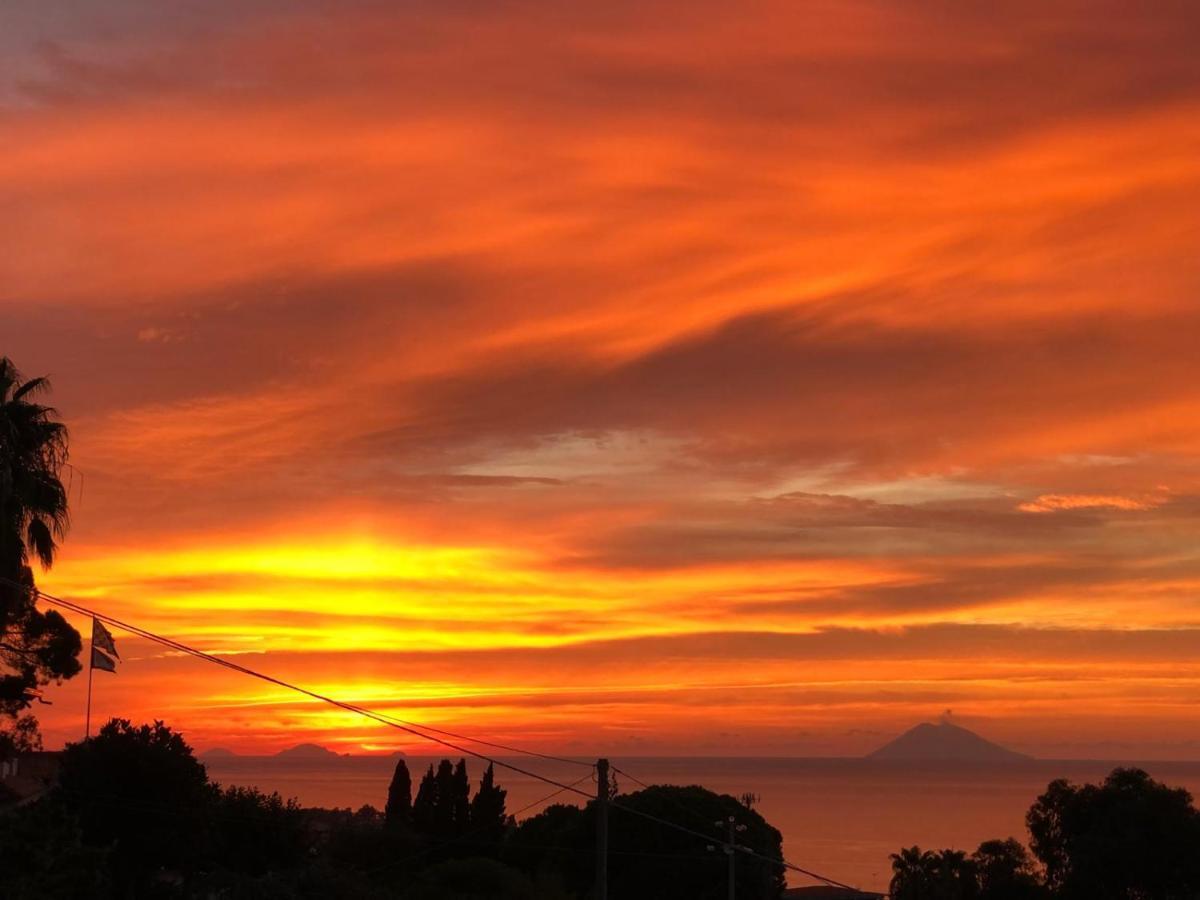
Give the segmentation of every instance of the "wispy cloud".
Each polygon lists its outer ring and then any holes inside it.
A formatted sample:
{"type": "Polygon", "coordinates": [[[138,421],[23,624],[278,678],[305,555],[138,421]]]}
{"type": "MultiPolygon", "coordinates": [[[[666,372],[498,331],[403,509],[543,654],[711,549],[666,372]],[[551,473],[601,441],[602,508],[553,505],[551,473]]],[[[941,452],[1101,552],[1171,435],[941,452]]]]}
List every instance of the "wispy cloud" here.
{"type": "Polygon", "coordinates": [[[1066,494],[1044,494],[1031,501],[1021,503],[1017,508],[1025,512],[1042,513],[1081,509],[1104,509],[1134,511],[1142,511],[1152,509],[1164,502],[1159,498],[1138,498],[1116,495],[1066,494]]]}
{"type": "MultiPolygon", "coordinates": [[[[1,351],[54,380],[85,488],[61,562],[43,583],[204,646],[253,653],[257,665],[334,688],[407,697],[437,721],[517,733],[548,746],[661,727],[663,748],[684,743],[717,708],[736,717],[737,746],[778,750],[802,731],[826,752],[854,748],[848,730],[885,730],[944,710],[1010,718],[1024,745],[1059,728],[1048,698],[1070,699],[1077,733],[1111,741],[1123,702],[1165,729],[1181,729],[1192,676],[1163,668],[1197,624],[1200,411],[1197,330],[1200,65],[1194,4],[1020,3],[993,8],[889,2],[556,6],[552,4],[186,3],[76,3],[67,17],[42,4],[20,4],[0,38],[1,351]]],[[[237,705],[263,699],[222,675],[200,676],[185,659],[131,662],[108,686],[124,715],[176,711],[180,727],[268,747],[299,730],[336,741],[379,741],[342,717],[281,707],[276,718],[237,705]]],[[[52,736],[74,734],[74,684],[46,717],[52,736]]]]}

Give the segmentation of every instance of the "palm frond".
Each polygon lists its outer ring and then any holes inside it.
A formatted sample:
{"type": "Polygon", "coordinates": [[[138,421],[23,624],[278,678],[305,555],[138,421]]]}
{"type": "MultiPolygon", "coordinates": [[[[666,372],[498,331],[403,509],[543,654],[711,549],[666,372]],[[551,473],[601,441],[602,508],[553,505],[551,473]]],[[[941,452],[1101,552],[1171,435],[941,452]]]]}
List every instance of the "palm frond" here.
{"type": "Polygon", "coordinates": [[[35,517],[30,519],[26,531],[26,547],[36,557],[43,567],[48,569],[52,566],[57,546],[51,527],[41,518],[35,517]]]}
{"type": "Polygon", "coordinates": [[[44,391],[48,391],[51,388],[50,381],[47,377],[43,376],[31,379],[20,385],[11,395],[11,402],[19,402],[25,397],[44,391]]]}
{"type": "Polygon", "coordinates": [[[25,380],[9,358],[0,356],[0,503],[3,507],[0,528],[0,568],[15,572],[35,557],[46,569],[53,563],[58,543],[65,535],[69,525],[68,496],[59,475],[69,456],[69,434],[52,407],[33,402],[31,398],[50,389],[49,379],[42,377],[25,380]]]}

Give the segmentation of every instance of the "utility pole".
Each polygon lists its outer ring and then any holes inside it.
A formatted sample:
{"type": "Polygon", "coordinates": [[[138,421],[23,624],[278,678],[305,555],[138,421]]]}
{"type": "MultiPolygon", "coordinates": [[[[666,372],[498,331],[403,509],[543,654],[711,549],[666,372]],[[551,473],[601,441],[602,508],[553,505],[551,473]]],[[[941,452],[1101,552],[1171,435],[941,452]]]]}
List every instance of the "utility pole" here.
{"type": "Polygon", "coordinates": [[[605,758],[599,758],[596,765],[597,777],[596,860],[595,895],[596,900],[607,900],[608,813],[609,799],[609,761],[605,758]]]}
{"type": "MultiPolygon", "coordinates": [[[[725,827],[727,831],[727,841],[722,845],[728,861],[728,883],[727,887],[729,900],[736,900],[735,857],[738,847],[736,843],[736,834],[746,830],[746,826],[736,824],[735,817],[731,815],[724,821],[718,821],[714,823],[718,828],[725,827]]],[[[709,850],[717,849],[710,845],[709,850]]]]}
{"type": "Polygon", "coordinates": [[[735,826],[734,819],[731,815],[727,820],[728,834],[727,843],[725,849],[727,855],[728,865],[728,896],[729,900],[735,900],[736,887],[735,874],[735,826]]]}

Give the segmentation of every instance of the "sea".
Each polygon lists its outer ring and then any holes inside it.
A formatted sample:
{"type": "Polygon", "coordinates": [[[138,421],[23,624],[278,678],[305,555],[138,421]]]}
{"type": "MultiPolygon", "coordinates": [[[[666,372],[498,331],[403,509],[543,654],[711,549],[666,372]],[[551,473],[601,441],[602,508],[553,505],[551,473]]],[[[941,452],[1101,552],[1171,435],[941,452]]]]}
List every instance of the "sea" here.
{"type": "MultiPolygon", "coordinates": [[[[718,793],[758,795],[754,808],[784,835],[784,856],[796,865],[865,890],[884,891],[890,878],[889,855],[904,847],[974,849],[983,839],[1014,837],[1027,843],[1024,814],[1050,781],[1062,777],[1077,783],[1101,781],[1116,766],[1144,767],[1155,779],[1200,795],[1200,762],[1122,762],[1045,760],[1011,763],[918,763],[854,759],[768,758],[637,758],[613,759],[619,791],[628,794],[643,784],[701,785],[718,793]]],[[[396,758],[373,756],[353,756],[313,759],[240,756],[205,757],[210,777],[223,784],[255,787],[296,799],[306,806],[358,808],[366,803],[382,809],[396,758]]],[[[507,808],[523,820],[551,803],[583,803],[578,795],[562,794],[547,798],[556,789],[525,774],[499,767],[496,781],[508,791],[507,808]]],[[[584,776],[580,790],[595,790],[586,769],[563,762],[500,759],[568,785],[584,776]]],[[[416,781],[434,759],[408,756],[407,763],[416,781]]],[[[483,763],[467,760],[472,782],[477,784],[483,763]]],[[[805,877],[789,873],[790,887],[815,883],[805,877]]]]}

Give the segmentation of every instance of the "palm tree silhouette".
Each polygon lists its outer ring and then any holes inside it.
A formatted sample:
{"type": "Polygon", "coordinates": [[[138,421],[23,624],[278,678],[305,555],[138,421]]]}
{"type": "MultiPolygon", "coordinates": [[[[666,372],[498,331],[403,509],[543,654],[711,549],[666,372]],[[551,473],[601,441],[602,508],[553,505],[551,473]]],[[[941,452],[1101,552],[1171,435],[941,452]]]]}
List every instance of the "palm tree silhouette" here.
{"type": "Polygon", "coordinates": [[[58,542],[64,536],[69,521],[67,495],[58,474],[68,457],[68,439],[66,427],[56,419],[56,410],[31,401],[33,397],[49,389],[49,381],[43,377],[23,381],[19,372],[8,357],[0,357],[0,529],[0,564],[6,577],[15,574],[20,566],[27,566],[31,552],[46,569],[53,564],[58,542]]]}
{"type": "Polygon", "coordinates": [[[50,568],[69,524],[68,497],[59,475],[68,458],[68,434],[53,408],[35,402],[35,398],[50,388],[46,378],[24,379],[9,358],[0,356],[0,716],[14,717],[32,704],[45,684],[71,677],[81,669],[77,658],[82,645],[78,634],[55,610],[43,612],[36,608],[32,565],[35,560],[44,568],[50,568]]]}
{"type": "Polygon", "coordinates": [[[902,848],[899,852],[890,855],[893,872],[889,894],[896,900],[924,900],[931,887],[931,872],[932,854],[922,851],[917,845],[909,848],[902,848]]]}

